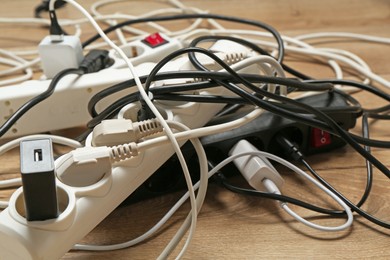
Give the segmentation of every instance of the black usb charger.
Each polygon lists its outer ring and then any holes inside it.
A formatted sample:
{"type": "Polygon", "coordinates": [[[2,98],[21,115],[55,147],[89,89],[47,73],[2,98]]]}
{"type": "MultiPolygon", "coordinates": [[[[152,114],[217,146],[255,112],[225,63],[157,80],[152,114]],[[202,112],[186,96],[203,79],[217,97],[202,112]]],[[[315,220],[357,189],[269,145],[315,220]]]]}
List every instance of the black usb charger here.
{"type": "Polygon", "coordinates": [[[24,198],[25,203],[26,219],[29,221],[40,221],[55,218],[58,216],[58,206],[56,188],[54,169],[54,162],[51,139],[41,139],[37,140],[28,140],[20,142],[20,164],[24,198]]]}

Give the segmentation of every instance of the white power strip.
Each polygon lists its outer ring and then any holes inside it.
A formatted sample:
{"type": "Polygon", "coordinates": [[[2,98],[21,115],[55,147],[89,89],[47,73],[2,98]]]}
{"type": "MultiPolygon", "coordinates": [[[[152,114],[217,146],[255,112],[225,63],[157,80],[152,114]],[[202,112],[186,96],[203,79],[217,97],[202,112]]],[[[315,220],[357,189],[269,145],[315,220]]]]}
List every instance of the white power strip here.
{"type": "MultiPolygon", "coordinates": [[[[108,174],[96,184],[86,187],[70,187],[57,180],[59,204],[62,212],[57,219],[33,222],[29,222],[24,218],[23,191],[20,187],[11,197],[9,207],[0,213],[0,259],[58,259],[87,234],[164,163],[173,154],[173,150],[169,144],[152,148],[139,156],[123,162],[119,166],[112,168],[112,174],[108,174]]],[[[203,126],[224,106],[220,104],[210,104],[186,103],[188,104],[175,107],[160,104],[160,109],[167,111],[168,119],[183,123],[193,128],[203,126]]],[[[226,90],[222,88],[214,88],[208,92],[204,94],[224,95],[226,90]]]]}
{"type": "MultiPolygon", "coordinates": [[[[11,197],[8,208],[0,213],[0,259],[58,259],[69,250],[86,235],[160,167],[174,152],[170,143],[148,149],[137,156],[118,164],[98,182],[86,187],[75,187],[64,184],[58,178],[56,182],[60,212],[59,218],[42,221],[27,221],[25,217],[23,189],[19,188],[11,197]]],[[[79,78],[69,75],[63,79],[52,96],[29,111],[30,115],[25,117],[14,127],[20,127],[17,133],[13,133],[6,136],[52,130],[84,124],[90,117],[87,112],[86,103],[94,93],[107,86],[129,79],[129,71],[122,68],[123,64],[115,57],[116,53],[109,53],[116,61],[112,67],[93,74],[87,74],[79,78]]],[[[157,108],[165,114],[166,119],[182,123],[192,129],[202,127],[219,111],[223,108],[225,104],[196,103],[192,102],[156,102],[157,108]]],[[[3,107],[11,107],[11,101],[16,107],[47,87],[49,81],[31,81],[16,87],[8,87],[8,91],[0,92],[3,107]],[[25,93],[19,93],[18,88],[26,89],[25,93]]],[[[146,60],[137,56],[136,63],[136,69],[139,75],[148,75],[153,66],[160,58],[160,50],[153,55],[144,50],[143,54],[146,60]]],[[[191,69],[188,57],[182,57],[170,62],[163,67],[163,71],[173,71],[191,69]]],[[[231,92],[222,87],[216,87],[207,90],[203,90],[198,94],[213,95],[226,95],[231,92]]],[[[137,114],[138,106],[132,104],[119,113],[119,117],[130,118],[137,114]]],[[[173,49],[178,48],[180,44],[172,42],[172,46],[165,45],[165,48],[173,49]]],[[[159,85],[171,84],[172,80],[158,81],[159,85]]],[[[114,96],[106,101],[112,102],[118,96],[114,96]]],[[[221,47],[219,51],[225,53],[225,49],[221,47]]],[[[179,81],[173,80],[174,84],[179,81]]],[[[188,80],[183,79],[183,83],[188,80]]]]}
{"type": "MultiPolygon", "coordinates": [[[[101,90],[115,84],[132,78],[130,72],[124,65],[124,61],[118,57],[116,53],[111,50],[110,57],[115,61],[112,66],[96,73],[86,74],[80,77],[73,75],[69,75],[60,80],[53,94],[47,99],[38,104],[28,111],[25,116],[19,119],[10,130],[0,138],[12,138],[25,135],[81,126],[85,125],[91,118],[87,110],[87,104],[91,97],[101,90]]],[[[29,100],[45,91],[52,80],[30,80],[17,85],[9,86],[0,88],[0,124],[2,124],[20,107],[29,100]]],[[[148,75],[156,62],[169,53],[182,47],[182,45],[178,40],[162,35],[167,42],[163,45],[152,48],[141,40],[134,41],[123,47],[123,49],[131,59],[139,76],[148,75]]],[[[98,109],[106,104],[112,103],[119,95],[113,95],[99,103],[98,109]]]]}

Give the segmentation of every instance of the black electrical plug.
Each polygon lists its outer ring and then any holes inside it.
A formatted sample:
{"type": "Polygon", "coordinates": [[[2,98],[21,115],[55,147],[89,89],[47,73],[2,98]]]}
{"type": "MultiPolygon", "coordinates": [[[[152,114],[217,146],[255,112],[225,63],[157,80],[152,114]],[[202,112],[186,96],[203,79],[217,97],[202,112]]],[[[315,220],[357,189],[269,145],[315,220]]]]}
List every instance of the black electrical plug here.
{"type": "Polygon", "coordinates": [[[138,111],[137,118],[138,121],[143,121],[148,120],[154,118],[155,118],[155,116],[153,112],[142,98],[140,98],[140,102],[141,106],[140,110],[138,111]]]}
{"type": "Polygon", "coordinates": [[[56,218],[58,215],[58,207],[56,187],[54,168],[54,162],[51,139],[41,139],[37,140],[28,140],[20,142],[20,164],[24,198],[25,203],[26,219],[29,221],[39,221],[56,218]]]}
{"type": "Polygon", "coordinates": [[[291,158],[296,161],[302,161],[300,160],[304,159],[304,155],[302,154],[296,145],[283,135],[280,134],[276,136],[276,140],[279,145],[280,145],[282,149],[284,154],[289,158],[291,158]]]}
{"type": "MultiPolygon", "coordinates": [[[[204,146],[220,152],[225,153],[231,149],[239,140],[244,139],[248,140],[260,150],[272,153],[278,155],[284,155],[282,147],[276,140],[276,136],[280,135],[285,137],[298,147],[301,152],[306,156],[318,153],[327,152],[345,145],[345,141],[337,136],[317,128],[280,116],[274,114],[267,111],[255,119],[241,127],[215,134],[202,137],[201,141],[204,146]]],[[[360,108],[356,107],[352,107],[348,100],[341,94],[337,93],[326,93],[305,97],[297,100],[303,103],[315,107],[322,110],[342,127],[346,130],[353,128],[356,123],[356,118],[360,116],[360,108]]],[[[238,111],[238,112],[213,119],[207,125],[214,125],[226,123],[244,116],[249,112],[245,111],[238,111]]]]}
{"type": "MultiPolygon", "coordinates": [[[[49,4],[50,0],[44,0],[37,6],[36,7],[34,11],[34,17],[37,18],[42,18],[41,16],[41,12],[48,12],[49,10],[49,4]]],[[[58,9],[62,7],[66,4],[66,2],[62,0],[57,0],[54,5],[54,8],[57,9],[58,9]]]]}
{"type": "Polygon", "coordinates": [[[109,66],[110,64],[111,59],[109,57],[109,53],[107,50],[103,50],[93,49],[85,56],[79,67],[81,69],[86,73],[91,73],[99,71],[109,66]]]}

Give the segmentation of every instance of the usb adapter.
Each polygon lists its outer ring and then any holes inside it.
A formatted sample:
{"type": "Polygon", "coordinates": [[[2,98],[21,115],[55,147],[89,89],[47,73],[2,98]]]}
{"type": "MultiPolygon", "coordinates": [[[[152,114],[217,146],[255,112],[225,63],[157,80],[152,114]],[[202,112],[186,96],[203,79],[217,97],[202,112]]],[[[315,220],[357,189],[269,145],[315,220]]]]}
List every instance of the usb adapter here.
{"type": "Polygon", "coordinates": [[[26,218],[29,221],[45,220],[55,218],[58,216],[58,207],[54,169],[54,163],[51,139],[40,139],[36,140],[28,140],[20,142],[20,164],[22,179],[23,191],[25,204],[26,218]]]}

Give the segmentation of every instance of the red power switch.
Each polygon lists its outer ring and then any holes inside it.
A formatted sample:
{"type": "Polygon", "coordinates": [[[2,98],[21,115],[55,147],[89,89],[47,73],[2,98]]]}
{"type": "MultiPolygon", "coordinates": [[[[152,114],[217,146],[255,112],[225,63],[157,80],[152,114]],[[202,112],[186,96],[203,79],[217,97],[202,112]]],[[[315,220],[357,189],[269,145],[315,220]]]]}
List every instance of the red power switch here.
{"type": "Polygon", "coordinates": [[[142,41],[143,42],[152,48],[153,48],[157,47],[166,43],[168,43],[168,41],[162,37],[159,33],[154,33],[144,38],[142,41]]]}
{"type": "Polygon", "coordinates": [[[312,128],[311,133],[311,146],[314,148],[318,148],[331,144],[331,135],[327,132],[323,130],[316,128],[312,128]]]}

